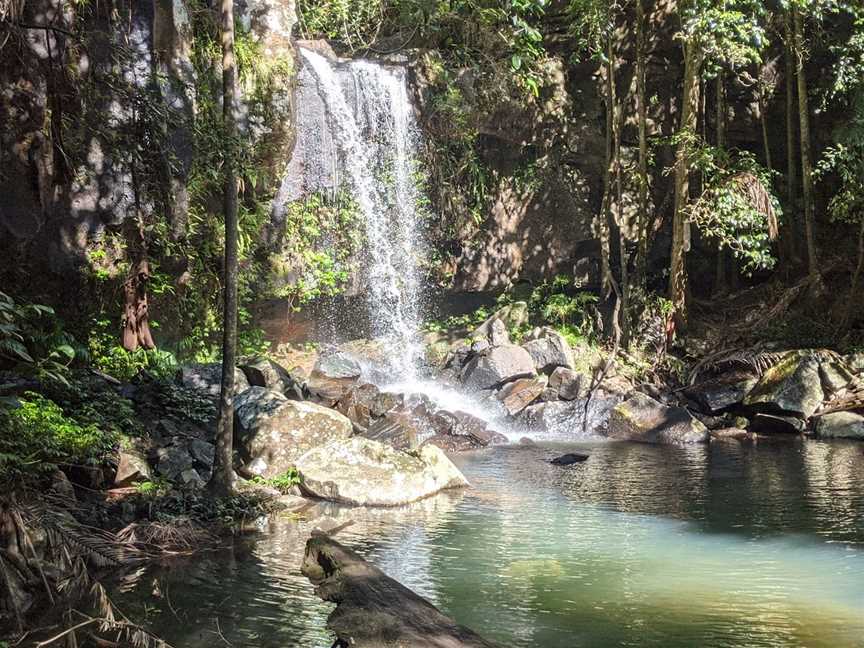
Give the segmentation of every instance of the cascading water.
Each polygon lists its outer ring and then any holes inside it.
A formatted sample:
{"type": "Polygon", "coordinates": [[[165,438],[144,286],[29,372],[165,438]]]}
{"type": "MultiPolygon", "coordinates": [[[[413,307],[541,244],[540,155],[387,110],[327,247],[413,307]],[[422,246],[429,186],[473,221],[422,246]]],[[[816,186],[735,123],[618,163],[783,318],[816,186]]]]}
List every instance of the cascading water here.
{"type": "Polygon", "coordinates": [[[367,296],[372,336],[384,342],[392,367],[400,378],[411,379],[423,350],[419,337],[421,290],[418,278],[417,255],[422,248],[417,190],[414,181],[417,129],[408,93],[404,69],[363,61],[336,62],[310,50],[301,48],[307,85],[312,81],[323,111],[307,113],[310,123],[298,125],[298,149],[302,153],[293,159],[277,203],[299,198],[302,192],[323,188],[337,190],[341,182],[346,182],[362,213],[366,241],[361,260],[363,281],[361,288],[367,296]]]}
{"type": "MultiPolygon", "coordinates": [[[[416,394],[448,411],[462,411],[484,420],[496,429],[507,433],[510,426],[497,399],[482,399],[434,381],[422,380],[419,368],[424,351],[420,336],[422,288],[419,281],[418,258],[423,249],[420,197],[415,180],[415,164],[419,135],[408,91],[405,69],[362,60],[340,61],[303,47],[299,50],[304,62],[298,81],[297,143],[276,203],[276,221],[286,204],[317,191],[334,195],[344,186],[360,208],[366,243],[359,260],[359,284],[354,290],[365,295],[371,334],[384,343],[389,366],[387,372],[373,371],[366,378],[389,390],[409,395],[416,394]]],[[[518,439],[525,431],[511,430],[509,435],[518,439]]],[[[335,325],[332,336],[339,337],[335,325]]]]}

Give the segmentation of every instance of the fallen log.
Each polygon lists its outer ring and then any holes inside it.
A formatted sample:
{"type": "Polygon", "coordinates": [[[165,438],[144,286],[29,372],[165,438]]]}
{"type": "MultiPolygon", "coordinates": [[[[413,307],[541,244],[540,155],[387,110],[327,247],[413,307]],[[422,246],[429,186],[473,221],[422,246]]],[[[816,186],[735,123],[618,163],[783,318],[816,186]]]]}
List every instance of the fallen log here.
{"type": "Polygon", "coordinates": [[[324,534],[313,534],[307,543],[301,572],[315,585],[316,594],[324,600],[336,603],[338,607],[328,616],[327,627],[338,636],[336,645],[354,648],[501,648],[447,617],[429,602],[387,575],[352,551],[324,534]]]}

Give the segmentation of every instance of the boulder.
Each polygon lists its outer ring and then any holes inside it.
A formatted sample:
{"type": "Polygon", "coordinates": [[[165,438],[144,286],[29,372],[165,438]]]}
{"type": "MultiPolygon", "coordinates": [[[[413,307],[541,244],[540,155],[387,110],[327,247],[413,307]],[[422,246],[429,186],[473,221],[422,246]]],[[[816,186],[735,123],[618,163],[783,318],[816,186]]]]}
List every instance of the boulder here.
{"type": "Polygon", "coordinates": [[[493,644],[443,614],[433,605],[393,579],[352,551],[325,535],[315,534],[307,541],[301,572],[314,584],[316,594],[324,600],[337,604],[327,621],[327,628],[337,636],[335,645],[362,648],[408,647],[415,648],[496,648],[493,644]]]}
{"type": "Polygon", "coordinates": [[[313,368],[320,375],[327,378],[337,379],[346,378],[359,378],[362,372],[360,364],[353,357],[341,352],[337,352],[320,357],[313,368]]]}
{"type": "Polygon", "coordinates": [[[710,442],[723,442],[734,441],[738,442],[754,440],[755,434],[744,429],[733,427],[728,427],[709,431],[710,442]]]}
{"type": "Polygon", "coordinates": [[[262,394],[263,407],[259,401],[249,399],[237,411],[238,419],[242,422],[238,443],[245,465],[245,472],[267,478],[272,478],[284,473],[292,466],[300,456],[312,449],[332,441],[345,440],[352,435],[352,422],[338,412],[309,402],[272,399],[268,394],[262,394]]]}
{"type": "Polygon", "coordinates": [[[378,388],[371,384],[363,384],[351,388],[338,403],[336,409],[350,420],[354,426],[354,430],[359,434],[364,434],[372,422],[372,405],[379,394],[378,388]]]}
{"type": "Polygon", "coordinates": [[[215,457],[215,446],[211,443],[198,439],[193,439],[189,445],[189,453],[196,463],[200,464],[208,469],[212,469],[215,457]]]}
{"type": "Polygon", "coordinates": [[[550,463],[554,465],[565,466],[581,463],[587,460],[590,455],[582,453],[577,453],[568,453],[552,459],[550,463]]]}
{"type": "Polygon", "coordinates": [[[751,374],[744,372],[732,372],[689,388],[685,391],[686,395],[696,401],[705,412],[712,414],[718,413],[741,403],[757,383],[758,379],[751,374]]]}
{"type": "Polygon", "coordinates": [[[418,425],[409,412],[403,410],[391,412],[371,424],[362,436],[366,438],[387,444],[397,449],[409,449],[417,446],[418,440],[418,425]]]}
{"type": "Polygon", "coordinates": [[[498,327],[499,336],[502,325],[505,334],[507,330],[521,327],[528,323],[529,319],[529,314],[527,302],[522,301],[518,301],[503,307],[494,313],[478,327],[474,331],[471,335],[472,340],[480,337],[484,337],[490,340],[493,344],[497,344],[492,339],[495,326],[498,327]],[[494,323],[500,322],[501,327],[494,323]]]}
{"type": "Polygon", "coordinates": [[[801,434],[805,432],[806,428],[806,422],[802,419],[795,416],[758,412],[752,418],[750,426],[756,432],[768,434],[801,434]]]}
{"type": "Polygon", "coordinates": [[[820,364],[816,355],[808,352],[789,352],[779,363],[767,370],[744,400],[744,404],[754,408],[772,412],[793,414],[805,419],[809,418],[823,402],[824,396],[820,374],[820,364]]]}
{"type": "Polygon", "coordinates": [[[840,361],[826,361],[821,363],[819,368],[821,384],[823,391],[826,396],[832,395],[846,388],[854,380],[854,376],[840,361]]]}
{"type": "Polygon", "coordinates": [[[461,339],[455,341],[450,347],[443,364],[444,368],[450,368],[461,369],[467,361],[471,354],[471,342],[465,339],[461,339]]]}
{"type": "Polygon", "coordinates": [[[488,429],[485,421],[471,414],[460,411],[451,413],[455,420],[449,434],[456,437],[470,437],[476,447],[485,447],[494,443],[506,443],[507,439],[504,435],[488,429]]]}
{"type": "Polygon", "coordinates": [[[590,378],[587,376],[567,367],[558,367],[550,374],[548,385],[549,389],[554,391],[554,393],[558,399],[568,401],[586,397],[590,384],[590,378]]]}
{"type": "Polygon", "coordinates": [[[177,481],[183,472],[193,467],[194,460],[187,450],[178,444],[166,447],[157,449],[156,453],[157,461],[156,469],[159,475],[171,481],[177,481]]]}
{"type": "Polygon", "coordinates": [[[483,355],[488,352],[492,345],[489,340],[485,338],[481,338],[473,341],[470,348],[471,354],[478,356],[483,355]]]}
{"type": "Polygon", "coordinates": [[[314,369],[306,382],[306,386],[310,394],[317,399],[320,403],[330,406],[334,405],[345,397],[357,383],[359,379],[356,377],[329,377],[314,369]]]}
{"type": "Polygon", "coordinates": [[[388,445],[360,437],[338,439],[310,450],[295,460],[302,477],[301,489],[308,496],[355,505],[376,506],[396,506],[420,500],[445,489],[469,486],[467,480],[438,447],[426,446],[413,453],[397,450],[388,445]]]}
{"type": "Polygon", "coordinates": [[[151,476],[151,472],[150,467],[145,457],[137,451],[131,450],[121,450],[119,453],[117,470],[115,475],[114,482],[115,486],[124,487],[136,482],[148,480],[151,476]]]}
{"type": "Polygon", "coordinates": [[[299,400],[303,400],[302,386],[289,372],[276,362],[266,358],[256,358],[240,366],[250,385],[265,388],[299,400]]]}
{"type": "Polygon", "coordinates": [[[461,373],[461,379],[466,386],[477,389],[489,389],[497,387],[509,381],[534,375],[534,363],[530,355],[525,349],[515,346],[493,347],[486,355],[475,357],[466,364],[461,373]]]}
{"type": "Polygon", "coordinates": [[[265,418],[277,410],[287,399],[283,394],[256,386],[243,391],[235,397],[234,402],[235,417],[238,431],[244,433],[248,432],[259,418],[265,418]]]}
{"type": "MultiPolygon", "coordinates": [[[[179,372],[180,383],[185,387],[195,389],[206,393],[214,398],[218,398],[221,390],[221,381],[222,367],[221,363],[196,363],[182,366],[179,372]]],[[[249,384],[245,375],[239,368],[235,368],[235,393],[241,392],[248,388],[249,384]]]]}
{"type": "Polygon", "coordinates": [[[522,346],[531,356],[536,371],[550,373],[557,367],[566,367],[572,369],[575,365],[573,350],[563,336],[553,330],[544,329],[541,337],[526,342],[522,346]]]}
{"type": "Polygon", "coordinates": [[[685,409],[677,407],[668,407],[646,395],[637,392],[625,401],[613,408],[609,419],[608,434],[609,438],[646,443],[669,444],[679,444],[706,443],[709,439],[708,429],[685,409]]]}
{"type": "Polygon", "coordinates": [[[864,416],[853,412],[844,411],[827,414],[818,418],[816,424],[816,432],[819,437],[824,438],[846,438],[864,440],[864,416]]]}
{"type": "Polygon", "coordinates": [[[491,322],[489,329],[488,340],[492,346],[503,346],[511,344],[510,338],[506,324],[501,319],[497,318],[491,322]]]}
{"type": "Polygon", "coordinates": [[[517,414],[542,395],[546,388],[547,382],[545,376],[533,378],[523,378],[507,384],[497,396],[502,402],[509,415],[513,416],[517,414]]]}

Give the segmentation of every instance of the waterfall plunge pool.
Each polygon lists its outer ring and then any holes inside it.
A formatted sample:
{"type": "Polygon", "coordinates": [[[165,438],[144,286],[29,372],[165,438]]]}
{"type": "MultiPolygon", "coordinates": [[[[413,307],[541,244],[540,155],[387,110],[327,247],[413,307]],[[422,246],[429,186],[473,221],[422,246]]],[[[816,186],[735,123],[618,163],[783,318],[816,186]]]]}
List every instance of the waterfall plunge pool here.
{"type": "MultiPolygon", "coordinates": [[[[354,522],[336,537],[467,626],[507,646],[557,648],[629,646],[771,647],[798,646],[836,648],[864,646],[864,453],[860,444],[806,441],[747,447],[728,443],[690,449],[607,442],[527,447],[505,446],[455,457],[474,487],[397,509],[353,509],[320,503],[316,514],[354,522]],[[547,464],[550,458],[574,448],[592,453],[586,463],[564,468],[547,464]]],[[[116,603],[135,620],[146,620],[155,632],[178,648],[225,645],[271,648],[293,646],[329,648],[334,640],[324,627],[331,605],[318,600],[298,568],[311,525],[285,518],[272,520],[260,533],[237,539],[231,549],[155,565],[116,585],[116,603]]]]}

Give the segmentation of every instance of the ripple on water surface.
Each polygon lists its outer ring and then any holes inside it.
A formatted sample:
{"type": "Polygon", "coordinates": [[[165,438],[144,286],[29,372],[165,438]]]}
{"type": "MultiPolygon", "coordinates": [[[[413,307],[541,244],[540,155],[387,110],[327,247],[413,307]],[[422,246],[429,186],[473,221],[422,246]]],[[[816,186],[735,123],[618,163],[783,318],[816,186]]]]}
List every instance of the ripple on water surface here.
{"type": "MultiPolygon", "coordinates": [[[[549,466],[547,459],[574,446],[521,448],[505,447],[456,459],[475,487],[467,491],[447,494],[398,510],[349,510],[322,504],[331,517],[355,521],[338,538],[478,632],[511,646],[553,648],[627,646],[777,647],[794,646],[837,648],[864,646],[864,456],[861,445],[808,442],[749,448],[733,444],[687,449],[605,443],[580,446],[592,452],[587,463],[567,468],[549,466]]],[[[306,532],[290,520],[276,520],[265,533],[236,542],[235,549],[153,569],[133,580],[121,598],[126,609],[142,615],[147,604],[152,627],[173,645],[193,648],[220,642],[220,633],[235,646],[306,646],[328,648],[333,640],[323,627],[331,606],[318,600],[298,570],[306,532]]]]}

